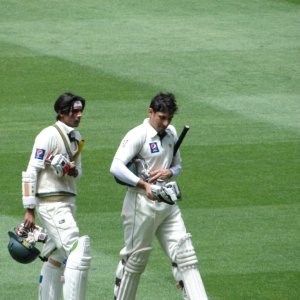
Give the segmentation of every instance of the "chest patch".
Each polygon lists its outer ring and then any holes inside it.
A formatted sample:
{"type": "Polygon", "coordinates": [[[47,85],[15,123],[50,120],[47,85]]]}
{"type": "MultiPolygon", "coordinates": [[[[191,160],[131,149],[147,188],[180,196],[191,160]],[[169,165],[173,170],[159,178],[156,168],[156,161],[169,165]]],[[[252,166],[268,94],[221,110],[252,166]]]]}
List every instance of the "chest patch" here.
{"type": "Polygon", "coordinates": [[[155,153],[159,152],[159,148],[158,147],[157,142],[153,142],[149,143],[151,153],[155,153]]]}
{"type": "Polygon", "coordinates": [[[45,151],[46,150],[37,148],[35,154],[35,159],[43,160],[45,153],[45,151]]]}

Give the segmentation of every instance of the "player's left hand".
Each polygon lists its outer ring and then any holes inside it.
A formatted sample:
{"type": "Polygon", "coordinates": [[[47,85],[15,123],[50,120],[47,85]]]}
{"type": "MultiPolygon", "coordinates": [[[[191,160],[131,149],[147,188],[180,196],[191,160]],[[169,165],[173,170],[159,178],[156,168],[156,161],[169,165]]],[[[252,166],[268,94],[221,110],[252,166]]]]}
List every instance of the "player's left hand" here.
{"type": "Polygon", "coordinates": [[[78,175],[78,170],[76,169],[76,165],[74,161],[70,162],[69,163],[69,167],[70,167],[67,173],[69,176],[77,177],[78,175]]]}
{"type": "Polygon", "coordinates": [[[165,180],[171,177],[172,177],[173,174],[171,170],[170,169],[166,169],[160,168],[162,169],[157,169],[149,173],[150,177],[150,179],[148,181],[149,183],[153,183],[157,181],[158,179],[163,180],[165,180]]]}

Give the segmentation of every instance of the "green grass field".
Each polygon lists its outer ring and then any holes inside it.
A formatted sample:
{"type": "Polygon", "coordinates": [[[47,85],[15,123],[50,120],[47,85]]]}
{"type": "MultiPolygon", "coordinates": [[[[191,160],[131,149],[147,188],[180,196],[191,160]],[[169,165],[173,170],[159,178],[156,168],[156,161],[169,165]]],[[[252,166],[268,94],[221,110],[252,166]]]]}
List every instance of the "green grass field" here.
{"type": "MultiPolygon", "coordinates": [[[[260,0],[246,1],[238,0],[158,1],[58,0],[4,1],[0,3],[0,76],[1,80],[0,157],[1,172],[0,179],[0,300],[36,299],[41,261],[36,261],[29,265],[21,265],[12,260],[7,251],[8,231],[23,220],[23,210],[21,200],[21,172],[26,168],[35,136],[43,128],[54,122],[53,104],[58,95],[65,91],[72,91],[86,98],[87,104],[80,130],[86,141],[83,157],[84,175],[78,185],[78,221],[82,234],[89,234],[92,239],[93,262],[88,285],[88,300],[111,299],[115,271],[123,241],[120,213],[125,188],[116,184],[109,172],[111,161],[121,139],[128,129],[143,121],[151,97],[159,91],[170,91],[176,94],[180,110],[173,122],[179,132],[184,124],[189,124],[191,129],[181,149],[184,170],[178,181],[184,194],[180,206],[200,261],[200,269],[210,300],[300,300],[300,171],[300,1],[260,0]]],[[[137,300],[168,300],[181,299],[181,295],[175,287],[168,261],[156,241],[150,260],[139,287],[137,300]]]]}

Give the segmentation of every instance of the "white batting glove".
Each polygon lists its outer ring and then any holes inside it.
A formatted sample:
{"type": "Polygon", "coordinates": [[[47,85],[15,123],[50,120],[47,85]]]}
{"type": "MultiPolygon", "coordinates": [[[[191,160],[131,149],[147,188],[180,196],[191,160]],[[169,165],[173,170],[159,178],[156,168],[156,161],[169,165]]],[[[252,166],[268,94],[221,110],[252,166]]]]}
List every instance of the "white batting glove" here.
{"type": "Polygon", "coordinates": [[[56,154],[58,155],[53,156],[51,160],[51,167],[55,170],[58,177],[62,177],[69,172],[70,168],[70,162],[68,159],[68,158],[61,154],[56,154]]]}
{"type": "Polygon", "coordinates": [[[22,224],[18,225],[15,230],[16,234],[21,237],[25,240],[32,245],[35,245],[36,241],[37,242],[45,243],[47,240],[47,234],[43,232],[43,228],[37,225],[36,225],[32,228],[25,227],[23,222],[22,224]]]}
{"type": "Polygon", "coordinates": [[[151,185],[151,191],[154,196],[154,197],[158,198],[162,189],[162,187],[157,185],[153,185],[155,184],[151,185]]]}
{"type": "Polygon", "coordinates": [[[181,197],[181,192],[179,187],[175,181],[171,181],[173,182],[168,182],[163,188],[167,189],[167,192],[170,196],[173,201],[179,200],[181,197]]]}
{"type": "Polygon", "coordinates": [[[180,197],[180,191],[178,186],[176,182],[169,182],[163,186],[155,185],[151,185],[151,191],[154,196],[158,199],[158,201],[167,203],[167,204],[171,205],[175,204],[175,200],[176,202],[180,197]]]}

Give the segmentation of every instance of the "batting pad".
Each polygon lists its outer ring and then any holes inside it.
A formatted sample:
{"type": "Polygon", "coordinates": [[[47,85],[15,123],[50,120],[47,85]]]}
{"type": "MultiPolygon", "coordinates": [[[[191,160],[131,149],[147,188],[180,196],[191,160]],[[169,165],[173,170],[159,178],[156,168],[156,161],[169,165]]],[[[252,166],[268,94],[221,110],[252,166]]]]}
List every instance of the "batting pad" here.
{"type": "Polygon", "coordinates": [[[64,267],[57,267],[48,262],[45,262],[42,267],[41,273],[40,275],[39,296],[39,300],[58,300],[61,298],[63,283],[63,279],[62,281],[64,271],[64,267]]]}
{"type": "Polygon", "coordinates": [[[85,298],[87,282],[88,273],[91,263],[90,243],[90,239],[87,235],[79,238],[72,250],[68,258],[64,275],[65,282],[63,288],[64,299],[73,300],[84,300],[85,298]]]}
{"type": "Polygon", "coordinates": [[[184,238],[179,241],[177,249],[176,262],[184,284],[184,288],[186,293],[189,300],[208,300],[206,293],[199,271],[197,266],[198,262],[196,254],[193,246],[191,240],[191,235],[187,234],[184,238]]]}
{"type": "Polygon", "coordinates": [[[134,300],[136,295],[137,290],[141,274],[143,273],[147,264],[150,254],[152,247],[146,247],[133,252],[130,256],[125,265],[125,271],[123,276],[121,280],[121,284],[118,293],[116,300],[134,300]]]}

